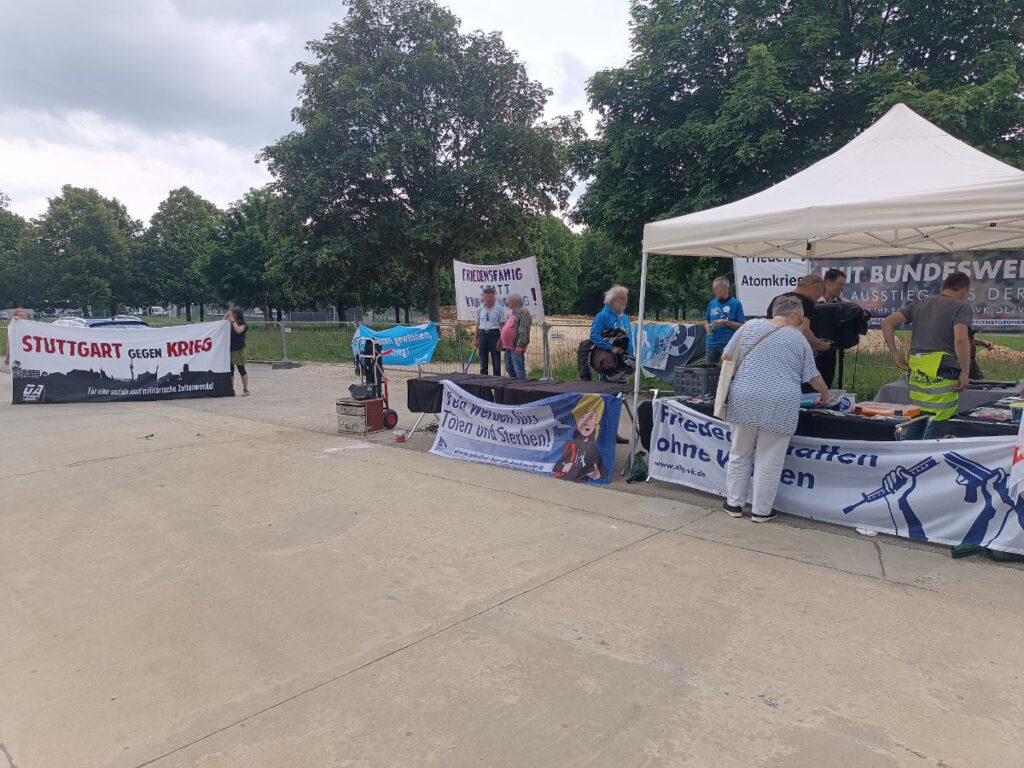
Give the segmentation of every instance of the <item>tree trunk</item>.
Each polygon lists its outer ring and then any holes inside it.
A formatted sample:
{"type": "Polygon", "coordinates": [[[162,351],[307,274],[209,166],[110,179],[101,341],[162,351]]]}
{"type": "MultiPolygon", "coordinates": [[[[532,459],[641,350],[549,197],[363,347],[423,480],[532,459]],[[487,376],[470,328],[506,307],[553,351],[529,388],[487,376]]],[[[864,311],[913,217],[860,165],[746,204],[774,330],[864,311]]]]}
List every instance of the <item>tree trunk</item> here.
{"type": "Polygon", "coordinates": [[[277,320],[279,324],[282,320],[282,311],[280,307],[276,309],[277,320]]]}
{"type": "Polygon", "coordinates": [[[205,304],[201,302],[199,305],[199,316],[200,322],[205,322],[205,304]]]}
{"type": "Polygon", "coordinates": [[[440,264],[439,260],[431,260],[428,266],[428,316],[431,321],[440,322],[440,295],[439,276],[440,264]]]}
{"type": "Polygon", "coordinates": [[[396,325],[401,323],[401,315],[400,317],[401,307],[396,304],[394,308],[395,312],[395,321],[396,325]]]}
{"type": "Polygon", "coordinates": [[[335,306],[337,313],[337,320],[340,326],[344,324],[345,304],[341,301],[337,301],[335,306]]]}
{"type": "Polygon", "coordinates": [[[262,306],[264,317],[265,324],[268,325],[273,322],[273,316],[269,304],[269,300],[267,296],[264,296],[262,306]]]}
{"type": "Polygon", "coordinates": [[[407,305],[404,309],[404,321],[407,326],[410,322],[410,311],[408,306],[407,305]]]}
{"type": "Polygon", "coordinates": [[[187,301],[185,307],[186,305],[186,323],[189,324],[192,322],[192,312],[191,310],[192,306],[190,301],[187,301]]]}

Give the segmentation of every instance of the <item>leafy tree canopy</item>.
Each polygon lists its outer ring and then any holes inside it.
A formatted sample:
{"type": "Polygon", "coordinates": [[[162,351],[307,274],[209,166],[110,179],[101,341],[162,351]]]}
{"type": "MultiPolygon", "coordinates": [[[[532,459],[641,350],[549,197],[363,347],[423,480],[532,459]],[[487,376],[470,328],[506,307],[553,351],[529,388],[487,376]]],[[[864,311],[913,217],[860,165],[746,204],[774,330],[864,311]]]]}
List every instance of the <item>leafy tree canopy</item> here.
{"type": "MultiPolygon", "coordinates": [[[[438,318],[440,264],[513,234],[525,215],[544,214],[566,205],[571,186],[567,146],[581,138],[578,116],[546,123],[540,120],[549,91],[528,77],[522,64],[498,34],[461,33],[457,17],[432,0],[350,0],[345,21],[334,25],[323,39],[308,44],[314,61],[295,66],[304,79],[300,104],[292,113],[300,128],[264,150],[264,157],[298,220],[306,222],[311,244],[331,254],[321,281],[325,289],[342,291],[338,278],[366,279],[397,260],[427,282],[429,315],[438,318]]],[[[319,273],[315,260],[307,266],[319,273]]]]}
{"type": "Polygon", "coordinates": [[[631,5],[633,57],[625,67],[599,72],[589,83],[590,102],[601,118],[599,136],[574,148],[582,174],[594,177],[575,212],[578,220],[603,229],[638,254],[644,222],[719,205],[757,192],[835,151],[897,102],[902,102],[960,138],[1005,161],[1024,167],[1024,8],[1018,0],[981,0],[971,3],[936,0],[816,0],[633,0],[631,5]]]}

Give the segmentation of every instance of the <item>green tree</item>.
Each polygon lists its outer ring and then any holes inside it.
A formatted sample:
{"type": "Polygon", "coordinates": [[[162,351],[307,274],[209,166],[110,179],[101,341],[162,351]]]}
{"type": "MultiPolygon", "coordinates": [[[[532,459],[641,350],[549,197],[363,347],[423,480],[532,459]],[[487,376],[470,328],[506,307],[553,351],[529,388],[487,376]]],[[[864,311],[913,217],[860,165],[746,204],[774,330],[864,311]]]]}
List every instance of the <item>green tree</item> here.
{"type": "Polygon", "coordinates": [[[581,265],[580,276],[574,310],[577,314],[588,315],[596,314],[602,307],[604,293],[611,285],[621,283],[621,266],[628,258],[628,249],[612,240],[603,230],[591,227],[582,233],[580,255],[581,265]]]}
{"type": "Polygon", "coordinates": [[[192,322],[191,305],[198,302],[201,309],[211,294],[205,275],[205,271],[219,244],[219,231],[222,215],[216,206],[185,186],[170,192],[153,216],[143,238],[143,246],[140,252],[140,262],[151,293],[160,297],[160,302],[169,302],[185,306],[187,321],[192,322]]]}
{"type": "Polygon", "coordinates": [[[971,4],[938,0],[806,0],[632,0],[632,58],[626,66],[597,73],[588,84],[591,104],[600,115],[599,136],[575,148],[580,174],[594,177],[574,213],[578,221],[602,228],[638,255],[644,223],[721,204],[758,192],[837,149],[900,100],[930,120],[989,153],[1024,168],[1024,8],[1018,0],[981,0],[971,4]]]}
{"type": "Polygon", "coordinates": [[[580,239],[559,217],[547,215],[531,217],[523,221],[523,226],[502,242],[468,253],[465,259],[471,263],[494,264],[536,256],[545,309],[548,314],[568,314],[575,308],[581,271],[580,250],[580,239]]]}
{"type": "Polygon", "coordinates": [[[546,312],[550,314],[567,314],[572,312],[576,303],[581,273],[581,239],[560,218],[553,216],[536,217],[528,227],[528,246],[530,255],[536,256],[546,312]]]}
{"type": "Polygon", "coordinates": [[[141,230],[141,223],[130,218],[125,207],[119,201],[102,197],[96,190],[65,185],[59,196],[50,199],[47,210],[36,222],[31,237],[22,237],[19,258],[27,269],[26,289],[32,297],[29,303],[37,307],[87,308],[91,313],[104,312],[116,314],[121,306],[131,303],[135,297],[131,259],[133,242],[141,230]]]}
{"type": "Polygon", "coordinates": [[[213,248],[203,270],[213,295],[225,303],[234,303],[245,308],[259,306],[263,308],[265,317],[269,317],[271,308],[290,309],[291,302],[284,288],[284,277],[275,260],[287,255],[293,245],[286,221],[282,216],[280,202],[277,196],[267,188],[249,189],[243,198],[231,206],[224,215],[220,247],[213,248]]]}
{"type": "MultiPolygon", "coordinates": [[[[567,146],[581,137],[578,116],[545,123],[540,120],[549,91],[528,78],[522,64],[498,34],[460,33],[458,18],[432,0],[350,0],[345,21],[334,25],[324,38],[308,45],[315,61],[296,65],[295,71],[304,77],[300,103],[292,116],[301,127],[262,153],[298,220],[305,222],[313,248],[333,239],[330,250],[347,258],[343,269],[352,281],[367,273],[387,271],[396,260],[421,276],[426,284],[430,318],[438,319],[441,264],[504,238],[519,227],[525,215],[544,214],[566,205],[572,187],[567,146]]],[[[337,270],[327,270],[322,284],[337,292],[337,270]]]]}
{"type": "Polygon", "coordinates": [[[32,306],[30,287],[26,279],[29,271],[22,255],[28,251],[26,240],[30,225],[27,220],[8,209],[10,199],[0,191],[0,307],[26,304],[32,306]]]}

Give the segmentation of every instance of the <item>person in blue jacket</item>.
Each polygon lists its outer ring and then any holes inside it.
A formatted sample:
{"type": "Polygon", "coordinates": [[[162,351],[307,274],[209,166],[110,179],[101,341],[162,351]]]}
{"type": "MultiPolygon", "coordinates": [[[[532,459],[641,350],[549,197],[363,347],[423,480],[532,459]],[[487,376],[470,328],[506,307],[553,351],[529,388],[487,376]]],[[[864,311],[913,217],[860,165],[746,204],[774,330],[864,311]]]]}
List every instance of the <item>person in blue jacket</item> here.
{"type": "Polygon", "coordinates": [[[604,331],[611,328],[622,328],[629,334],[631,327],[630,319],[626,313],[629,295],[628,289],[620,285],[614,285],[605,293],[604,300],[605,306],[595,317],[591,327],[590,340],[596,347],[611,351],[617,355],[632,353],[632,337],[628,348],[614,347],[603,336],[604,331]]]}
{"type": "Polygon", "coordinates": [[[745,321],[743,307],[738,299],[730,297],[730,281],[725,277],[717,277],[713,282],[714,297],[708,304],[705,315],[706,343],[706,361],[708,365],[721,365],[722,353],[736,331],[745,321]]]}

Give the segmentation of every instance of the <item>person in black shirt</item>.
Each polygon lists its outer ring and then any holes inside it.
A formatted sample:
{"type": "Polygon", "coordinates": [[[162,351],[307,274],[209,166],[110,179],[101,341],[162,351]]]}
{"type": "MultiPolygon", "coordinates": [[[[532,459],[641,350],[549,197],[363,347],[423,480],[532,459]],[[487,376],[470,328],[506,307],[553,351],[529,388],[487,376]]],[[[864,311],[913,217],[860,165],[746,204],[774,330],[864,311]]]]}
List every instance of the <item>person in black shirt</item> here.
{"type": "Polygon", "coordinates": [[[228,311],[224,318],[231,323],[231,338],[230,342],[231,360],[232,388],[234,379],[234,374],[236,366],[241,377],[243,388],[242,396],[249,396],[248,379],[246,368],[246,339],[247,327],[243,312],[236,308],[228,311]]]}
{"type": "MultiPolygon", "coordinates": [[[[831,349],[829,342],[817,338],[812,331],[810,325],[810,319],[814,311],[815,303],[824,296],[825,290],[824,281],[820,275],[812,274],[800,279],[795,290],[781,295],[799,298],[804,310],[804,318],[801,329],[815,354],[831,349]]],[[[773,308],[775,301],[780,297],[776,297],[769,306],[767,316],[770,320],[773,316],[773,308]]]]}

